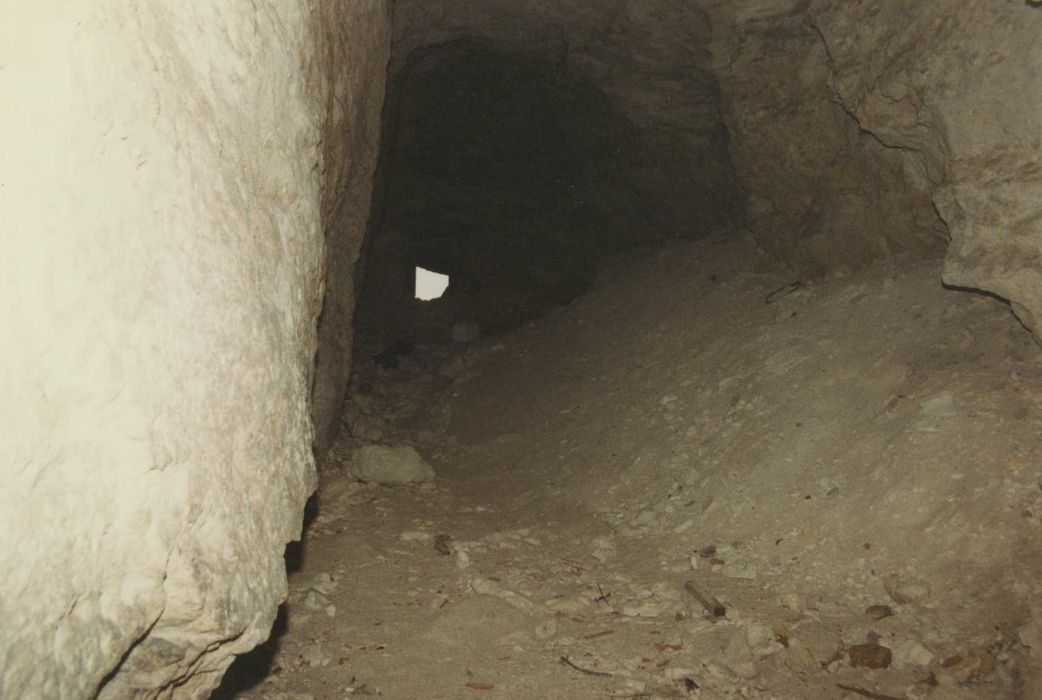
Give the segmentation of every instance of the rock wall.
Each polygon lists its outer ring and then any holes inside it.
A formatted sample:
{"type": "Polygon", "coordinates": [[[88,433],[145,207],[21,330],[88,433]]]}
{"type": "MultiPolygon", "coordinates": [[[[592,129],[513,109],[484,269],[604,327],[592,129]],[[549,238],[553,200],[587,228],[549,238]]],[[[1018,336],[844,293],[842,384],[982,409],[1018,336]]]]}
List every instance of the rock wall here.
{"type": "Polygon", "coordinates": [[[315,34],[320,44],[316,54],[319,95],[325,106],[322,220],[326,244],[325,303],[319,320],[312,414],[315,427],[315,453],[320,459],[331,445],[337,431],[351,368],[355,290],[355,266],[367,227],[380,140],[385,81],[391,41],[391,19],[387,0],[371,0],[356,3],[325,0],[320,11],[320,22],[315,34]]]}
{"type": "Polygon", "coordinates": [[[942,250],[950,235],[944,279],[950,284],[987,290],[1008,298],[1023,322],[1038,334],[1042,300],[1039,266],[1042,256],[1042,178],[1038,166],[1042,148],[1042,93],[1037,89],[1042,61],[1042,10],[1019,0],[924,3],[911,0],[848,2],[837,0],[763,0],[739,4],[715,0],[702,1],[715,29],[712,51],[722,91],[734,162],[749,196],[749,225],[763,247],[799,268],[810,271],[859,264],[893,252],[942,250]]]}
{"type": "MultiPolygon", "coordinates": [[[[321,288],[323,229],[356,223],[365,195],[337,199],[337,189],[365,178],[366,163],[333,173],[329,160],[345,162],[365,150],[358,128],[356,89],[369,69],[364,47],[333,51],[339,43],[385,33],[380,14],[352,11],[344,28],[329,24],[349,2],[192,3],[109,0],[33,4],[0,2],[0,94],[12,106],[0,115],[0,276],[4,280],[0,303],[0,481],[0,696],[7,698],[206,696],[233,657],[265,639],[285,590],[284,545],[299,535],[304,501],[315,486],[309,401],[321,288]]],[[[330,258],[350,254],[350,233],[331,246],[330,258]]],[[[344,269],[329,273],[329,287],[343,283],[344,269]]]]}

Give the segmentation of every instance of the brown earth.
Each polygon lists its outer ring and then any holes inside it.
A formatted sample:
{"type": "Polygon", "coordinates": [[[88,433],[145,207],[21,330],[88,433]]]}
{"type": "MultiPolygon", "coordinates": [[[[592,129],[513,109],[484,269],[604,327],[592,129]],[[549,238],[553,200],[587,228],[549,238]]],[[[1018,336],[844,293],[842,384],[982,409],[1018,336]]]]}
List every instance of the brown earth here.
{"type": "Polygon", "coordinates": [[[941,260],[888,261],[862,271],[799,284],[742,243],[710,241],[628,253],[609,261],[589,295],[510,334],[465,347],[421,346],[392,371],[360,358],[343,434],[325,471],[275,639],[234,666],[218,697],[289,699],[377,696],[388,698],[1038,698],[1042,505],[1042,359],[1032,338],[1000,300],[941,287],[941,260]],[[436,482],[415,489],[352,482],[338,466],[362,440],[414,445],[438,472],[436,482]],[[714,619],[692,591],[725,605],[725,617],[714,619]]]}

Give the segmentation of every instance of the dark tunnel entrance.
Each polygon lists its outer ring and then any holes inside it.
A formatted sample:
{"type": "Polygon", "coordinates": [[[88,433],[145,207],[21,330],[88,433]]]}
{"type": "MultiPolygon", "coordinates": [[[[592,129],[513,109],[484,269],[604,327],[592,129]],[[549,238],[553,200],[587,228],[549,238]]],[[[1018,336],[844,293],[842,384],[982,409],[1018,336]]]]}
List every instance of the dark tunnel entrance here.
{"type": "MultiPolygon", "coordinates": [[[[601,256],[628,246],[657,241],[683,228],[689,238],[705,233],[696,221],[686,228],[662,220],[682,200],[701,197],[721,211],[714,216],[730,222],[737,202],[736,188],[723,197],[705,197],[705,181],[732,182],[722,123],[711,126],[713,148],[690,154],[674,148],[673,159],[685,160],[688,171],[703,171],[684,180],[676,177],[676,163],[662,158],[665,127],[657,132],[634,122],[601,87],[571,76],[563,63],[543,55],[503,52],[469,38],[413,51],[399,76],[392,76],[384,118],[384,139],[370,229],[359,267],[362,282],[356,319],[356,344],[362,358],[415,343],[443,343],[454,339],[453,325],[472,324],[484,335],[505,331],[581,295],[592,282],[601,256]],[[442,298],[424,303],[415,299],[416,268],[449,276],[452,282],[442,298]]],[[[705,92],[712,113],[719,101],[713,84],[705,92]]]]}
{"type": "Polygon", "coordinates": [[[531,58],[498,53],[475,41],[463,40],[414,52],[401,81],[396,118],[388,119],[388,143],[383,152],[384,202],[366,261],[366,281],[359,309],[359,329],[373,331],[384,342],[392,336],[434,342],[446,339],[451,322],[464,319],[491,333],[510,328],[554,305],[568,303],[590,284],[599,254],[635,242],[633,220],[641,206],[620,175],[628,171],[639,139],[636,129],[597,88],[566,79],[553,65],[531,58]],[[415,305],[410,284],[416,267],[451,276],[451,285],[438,304],[415,305]]]}

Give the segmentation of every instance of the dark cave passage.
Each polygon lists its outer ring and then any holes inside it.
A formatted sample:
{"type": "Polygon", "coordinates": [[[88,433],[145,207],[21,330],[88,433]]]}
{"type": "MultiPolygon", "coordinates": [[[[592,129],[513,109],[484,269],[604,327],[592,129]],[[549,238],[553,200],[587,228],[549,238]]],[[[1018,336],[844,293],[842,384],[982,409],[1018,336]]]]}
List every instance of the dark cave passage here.
{"type": "MultiPolygon", "coordinates": [[[[689,149],[684,167],[713,171],[674,185],[675,192],[663,187],[677,162],[659,159],[658,136],[641,127],[600,87],[571,75],[561,61],[539,54],[502,51],[482,41],[465,38],[411,51],[400,75],[392,79],[384,115],[385,133],[368,241],[359,268],[363,284],[357,311],[356,342],[364,355],[406,343],[435,343],[451,341],[453,324],[474,324],[484,335],[502,332],[577,298],[591,285],[601,256],[621,249],[675,237],[696,238],[740,219],[740,199],[721,138],[709,158],[705,148],[689,149]],[[416,267],[451,276],[445,297],[424,304],[413,297],[416,267]],[[676,223],[676,199],[705,202],[703,216],[686,224],[676,223]],[[725,194],[707,195],[707,181],[725,194]]],[[[718,95],[713,85],[704,94],[712,114],[718,95]]],[[[708,131],[725,132],[721,122],[708,131]]]]}

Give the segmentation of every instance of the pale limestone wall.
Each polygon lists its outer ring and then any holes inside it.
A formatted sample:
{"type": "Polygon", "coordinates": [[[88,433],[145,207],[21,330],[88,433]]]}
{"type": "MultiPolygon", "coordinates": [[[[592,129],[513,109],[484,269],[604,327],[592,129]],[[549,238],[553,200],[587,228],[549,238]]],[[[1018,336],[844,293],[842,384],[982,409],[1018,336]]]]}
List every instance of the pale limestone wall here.
{"type": "Polygon", "coordinates": [[[733,161],[749,197],[749,225],[761,246],[805,271],[857,265],[896,252],[948,251],[944,278],[949,284],[989,290],[1010,300],[1019,317],[1039,335],[1042,312],[1042,104],[1039,77],[1042,73],[1042,9],[1020,0],[975,0],[935,3],[906,0],[851,2],[847,0],[698,0],[714,22],[713,64],[720,81],[733,161]]]}
{"type": "MultiPolygon", "coordinates": [[[[0,1],[0,153],[0,517],[0,698],[74,698],[101,692],[102,697],[205,696],[235,654],[264,640],[285,591],[284,545],[299,534],[303,505],[314,484],[309,397],[321,288],[323,153],[351,159],[351,148],[319,151],[319,139],[328,115],[324,91],[337,86],[329,60],[358,60],[317,55],[316,11],[336,16],[330,5],[280,0],[234,3],[110,0],[0,1]]],[[[362,21],[347,34],[377,31],[362,21]]]]}
{"type": "Polygon", "coordinates": [[[834,66],[832,82],[837,97],[861,127],[902,158],[912,186],[927,188],[951,235],[944,275],[946,283],[989,290],[1010,300],[1018,316],[1037,334],[1042,334],[1042,91],[1042,8],[1017,0],[969,0],[957,3],[924,3],[913,0],[890,0],[876,7],[837,2],[824,3],[815,16],[834,66]]]}

